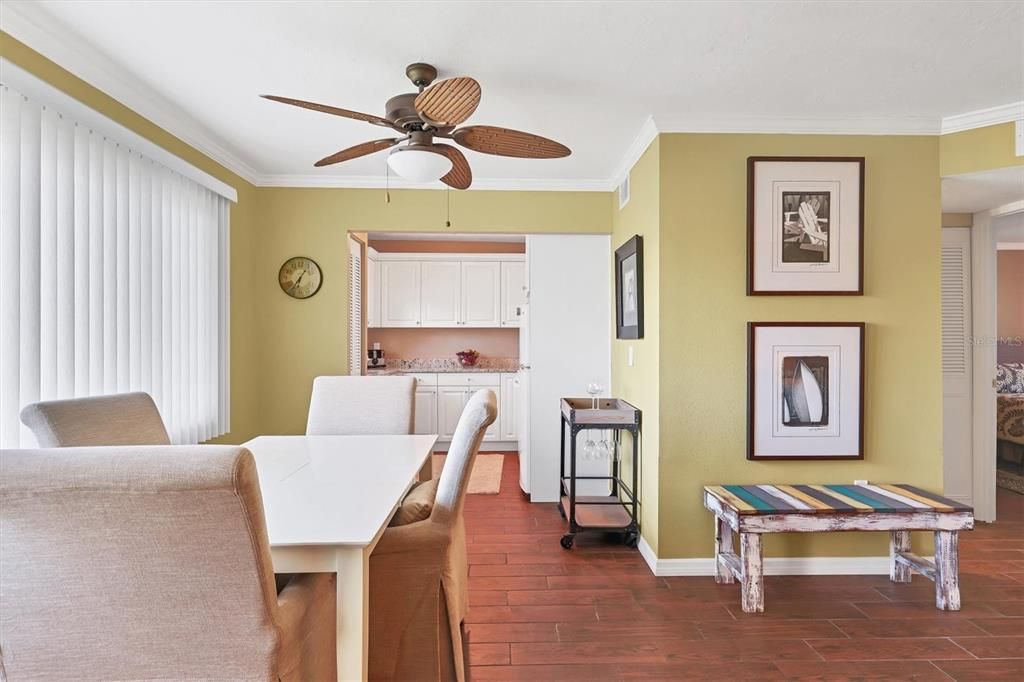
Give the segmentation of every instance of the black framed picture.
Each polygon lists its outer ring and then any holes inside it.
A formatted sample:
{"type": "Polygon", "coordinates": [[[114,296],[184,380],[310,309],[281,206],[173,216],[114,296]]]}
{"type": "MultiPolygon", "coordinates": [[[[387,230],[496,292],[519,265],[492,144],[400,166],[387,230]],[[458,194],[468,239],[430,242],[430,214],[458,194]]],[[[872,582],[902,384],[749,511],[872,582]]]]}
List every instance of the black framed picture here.
{"type": "Polygon", "coordinates": [[[863,295],[864,175],[864,157],[748,157],[748,295],[863,295]]]}
{"type": "Polygon", "coordinates": [[[643,260],[642,237],[636,234],[615,251],[616,339],[643,339],[643,260]]]}
{"type": "Polygon", "coordinates": [[[748,327],[748,460],[785,460],[864,459],[865,324],[861,322],[749,322],[748,327]]]}

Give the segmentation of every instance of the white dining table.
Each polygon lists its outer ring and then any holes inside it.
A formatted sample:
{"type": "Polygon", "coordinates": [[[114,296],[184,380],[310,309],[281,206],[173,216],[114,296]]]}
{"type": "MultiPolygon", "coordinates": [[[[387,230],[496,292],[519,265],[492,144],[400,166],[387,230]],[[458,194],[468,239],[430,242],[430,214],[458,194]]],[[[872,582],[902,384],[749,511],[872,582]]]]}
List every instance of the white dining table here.
{"type": "Polygon", "coordinates": [[[366,680],[368,669],[368,629],[369,557],[393,514],[431,454],[437,435],[370,436],[260,436],[242,444],[252,452],[257,467],[275,573],[310,573],[325,572],[337,574],[337,663],[339,680],[366,680]]]}

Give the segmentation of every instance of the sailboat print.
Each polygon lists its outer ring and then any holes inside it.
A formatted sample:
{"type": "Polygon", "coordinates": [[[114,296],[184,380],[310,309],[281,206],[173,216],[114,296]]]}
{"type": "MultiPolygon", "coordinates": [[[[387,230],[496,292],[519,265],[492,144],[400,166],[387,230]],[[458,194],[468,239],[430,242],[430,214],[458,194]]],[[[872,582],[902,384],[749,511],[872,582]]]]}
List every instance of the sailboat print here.
{"type": "Polygon", "coordinates": [[[821,426],[828,424],[828,403],[827,396],[828,374],[828,357],[805,356],[803,357],[788,357],[783,360],[783,424],[789,426],[821,426]]]}

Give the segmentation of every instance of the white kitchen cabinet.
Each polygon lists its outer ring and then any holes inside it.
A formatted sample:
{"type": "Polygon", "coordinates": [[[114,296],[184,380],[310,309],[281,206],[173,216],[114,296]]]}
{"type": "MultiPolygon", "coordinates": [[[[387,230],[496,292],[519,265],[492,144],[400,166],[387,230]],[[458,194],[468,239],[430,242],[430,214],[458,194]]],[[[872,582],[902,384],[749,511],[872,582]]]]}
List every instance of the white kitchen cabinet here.
{"type": "Polygon", "coordinates": [[[415,415],[414,420],[414,434],[434,434],[438,432],[437,408],[437,388],[433,386],[423,386],[418,381],[415,393],[414,402],[415,415]]]}
{"type": "Polygon", "coordinates": [[[417,261],[380,261],[381,290],[381,327],[414,327],[421,326],[421,263],[417,261]]]}
{"type": "Polygon", "coordinates": [[[380,292],[381,287],[380,278],[380,266],[378,261],[372,257],[368,257],[366,263],[366,303],[367,309],[366,314],[367,328],[373,328],[381,326],[381,315],[380,292]]]}
{"type": "Polygon", "coordinates": [[[470,393],[465,386],[439,386],[436,393],[437,421],[437,431],[440,440],[446,440],[450,441],[453,437],[462,411],[470,393]]]}
{"type": "Polygon", "coordinates": [[[460,324],[461,287],[461,264],[457,261],[423,261],[421,265],[420,302],[420,317],[421,327],[453,327],[460,324]]]}
{"type": "Polygon", "coordinates": [[[499,327],[501,319],[501,290],[500,261],[462,261],[461,266],[461,325],[469,327],[499,327]]]}
{"type": "Polygon", "coordinates": [[[501,326],[510,327],[519,327],[527,300],[526,292],[525,261],[505,261],[500,263],[501,289],[501,326]]]}
{"type": "Polygon", "coordinates": [[[517,441],[518,437],[518,407],[519,380],[518,375],[502,373],[499,400],[500,406],[498,423],[499,423],[501,441],[517,441]]]}

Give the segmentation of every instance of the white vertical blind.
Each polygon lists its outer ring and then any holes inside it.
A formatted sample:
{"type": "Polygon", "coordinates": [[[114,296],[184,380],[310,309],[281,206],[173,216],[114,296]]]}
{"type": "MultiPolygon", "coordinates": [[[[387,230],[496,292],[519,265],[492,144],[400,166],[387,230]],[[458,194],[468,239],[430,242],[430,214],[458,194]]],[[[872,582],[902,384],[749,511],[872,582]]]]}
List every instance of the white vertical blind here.
{"type": "Polygon", "coordinates": [[[356,240],[350,237],[349,242],[349,313],[348,317],[349,339],[349,369],[350,375],[360,375],[362,371],[363,341],[363,303],[362,283],[363,279],[362,264],[362,245],[356,240]]]}
{"type": "Polygon", "coordinates": [[[87,125],[5,85],[0,92],[0,447],[27,447],[35,441],[19,421],[20,408],[31,402],[129,391],[147,391],[154,397],[174,443],[199,442],[229,431],[228,320],[228,199],[87,125]]]}

